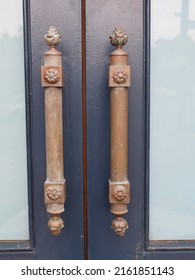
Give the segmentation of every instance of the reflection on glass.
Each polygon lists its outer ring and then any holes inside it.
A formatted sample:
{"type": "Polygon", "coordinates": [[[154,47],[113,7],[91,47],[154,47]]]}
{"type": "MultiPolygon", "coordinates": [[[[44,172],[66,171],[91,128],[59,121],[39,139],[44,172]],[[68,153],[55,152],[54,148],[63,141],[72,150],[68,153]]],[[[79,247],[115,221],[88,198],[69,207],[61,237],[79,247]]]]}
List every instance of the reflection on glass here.
{"type": "Polygon", "coordinates": [[[151,97],[150,106],[150,203],[149,234],[150,240],[180,240],[195,239],[195,0],[152,0],[151,15],[151,83],[150,95],[151,97]]]}
{"type": "Polygon", "coordinates": [[[23,27],[22,0],[7,0],[5,1],[0,1],[0,89],[0,175],[0,195],[1,199],[0,208],[0,240],[29,240],[28,219],[27,183],[26,137],[25,104],[24,69],[23,27]]]}

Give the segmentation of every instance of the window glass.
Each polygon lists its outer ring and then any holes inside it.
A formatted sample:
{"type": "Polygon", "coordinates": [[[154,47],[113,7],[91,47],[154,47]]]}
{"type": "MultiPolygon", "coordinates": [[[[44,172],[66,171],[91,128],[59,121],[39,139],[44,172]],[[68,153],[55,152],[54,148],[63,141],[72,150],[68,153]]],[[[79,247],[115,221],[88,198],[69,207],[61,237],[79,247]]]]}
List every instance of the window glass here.
{"type": "Polygon", "coordinates": [[[195,239],[195,0],[151,0],[151,30],[150,99],[150,200],[149,232],[150,240],[180,240],[195,239]]]}
{"type": "Polygon", "coordinates": [[[0,196],[1,200],[0,207],[0,240],[29,240],[28,215],[27,184],[27,160],[26,137],[25,95],[24,62],[23,29],[23,19],[22,0],[8,0],[4,1],[0,1],[0,87],[0,196]]]}

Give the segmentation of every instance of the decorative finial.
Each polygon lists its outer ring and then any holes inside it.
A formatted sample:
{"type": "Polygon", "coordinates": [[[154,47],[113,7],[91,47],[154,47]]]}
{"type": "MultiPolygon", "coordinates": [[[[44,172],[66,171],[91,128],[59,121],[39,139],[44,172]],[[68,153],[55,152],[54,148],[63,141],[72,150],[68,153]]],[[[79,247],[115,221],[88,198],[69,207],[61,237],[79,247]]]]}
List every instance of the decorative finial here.
{"type": "Polygon", "coordinates": [[[124,218],[120,217],[116,217],[112,222],[111,228],[114,230],[117,235],[121,237],[125,235],[125,232],[128,228],[128,224],[126,220],[124,218]]]}
{"type": "Polygon", "coordinates": [[[45,44],[47,44],[50,48],[54,48],[59,44],[61,40],[61,36],[60,35],[54,26],[51,26],[48,30],[47,34],[44,35],[44,40],[45,44]]]}
{"type": "Polygon", "coordinates": [[[109,36],[111,44],[114,46],[116,46],[118,48],[122,48],[122,46],[123,46],[127,43],[128,39],[128,38],[124,31],[122,27],[116,27],[111,36],[109,36]]]}
{"type": "Polygon", "coordinates": [[[63,220],[57,215],[53,215],[55,216],[52,216],[48,222],[48,227],[49,227],[51,231],[54,236],[58,236],[61,232],[61,231],[64,226],[64,224],[63,220]]]}

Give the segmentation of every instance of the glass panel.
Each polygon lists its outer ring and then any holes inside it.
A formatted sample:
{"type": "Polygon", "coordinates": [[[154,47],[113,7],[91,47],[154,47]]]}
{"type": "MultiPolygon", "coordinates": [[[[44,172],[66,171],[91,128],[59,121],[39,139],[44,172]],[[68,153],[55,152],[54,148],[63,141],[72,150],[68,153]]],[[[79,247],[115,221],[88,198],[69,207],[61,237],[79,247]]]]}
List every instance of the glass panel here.
{"type": "Polygon", "coordinates": [[[150,116],[150,211],[149,234],[150,240],[180,240],[195,239],[195,0],[151,0],[151,61],[150,116]]]}
{"type": "Polygon", "coordinates": [[[23,34],[23,23],[22,0],[8,0],[4,1],[0,1],[0,75],[0,157],[0,196],[1,200],[0,207],[0,240],[29,240],[28,217],[27,184],[26,131],[25,102],[24,59],[23,34]]]}

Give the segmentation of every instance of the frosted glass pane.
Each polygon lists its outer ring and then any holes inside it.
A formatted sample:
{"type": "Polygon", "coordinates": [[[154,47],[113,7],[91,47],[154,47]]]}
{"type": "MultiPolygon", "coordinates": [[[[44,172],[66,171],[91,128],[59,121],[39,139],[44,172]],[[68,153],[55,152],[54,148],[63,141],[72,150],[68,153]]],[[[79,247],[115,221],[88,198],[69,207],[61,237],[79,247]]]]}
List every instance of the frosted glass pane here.
{"type": "Polygon", "coordinates": [[[195,239],[195,0],[151,0],[151,57],[150,120],[150,201],[149,234],[150,240],[182,240],[195,239]]]}
{"type": "Polygon", "coordinates": [[[0,240],[29,240],[28,217],[27,184],[26,131],[25,102],[24,62],[23,29],[22,0],[8,0],[4,1],[0,1],[0,159],[0,196],[1,200],[0,207],[0,240]]]}

